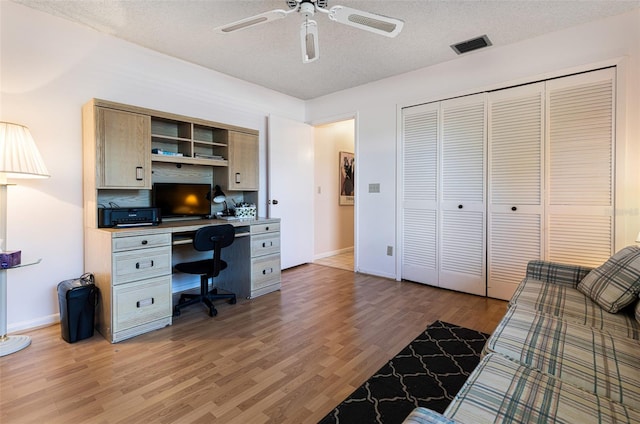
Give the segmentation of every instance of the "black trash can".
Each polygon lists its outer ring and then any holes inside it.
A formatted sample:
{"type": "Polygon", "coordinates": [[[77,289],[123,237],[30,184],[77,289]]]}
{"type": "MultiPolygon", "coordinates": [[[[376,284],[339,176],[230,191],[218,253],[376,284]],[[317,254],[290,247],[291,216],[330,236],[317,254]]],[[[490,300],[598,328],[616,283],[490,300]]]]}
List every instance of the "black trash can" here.
{"type": "Polygon", "coordinates": [[[71,343],[88,338],[93,336],[94,330],[95,310],[97,298],[97,287],[95,286],[93,274],[87,273],[78,278],[60,282],[57,287],[60,312],[62,338],[67,342],[71,343]]]}

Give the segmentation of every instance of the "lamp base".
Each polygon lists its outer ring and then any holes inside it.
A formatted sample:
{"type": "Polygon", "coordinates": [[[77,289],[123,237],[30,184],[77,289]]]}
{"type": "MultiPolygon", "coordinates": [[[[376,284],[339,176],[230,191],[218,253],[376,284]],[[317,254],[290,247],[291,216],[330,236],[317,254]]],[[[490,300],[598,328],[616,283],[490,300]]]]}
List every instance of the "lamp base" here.
{"type": "Polygon", "coordinates": [[[6,336],[4,339],[0,340],[0,357],[5,356],[10,354],[21,350],[27,347],[31,344],[31,339],[29,336],[21,335],[12,335],[10,336],[6,336]]]}

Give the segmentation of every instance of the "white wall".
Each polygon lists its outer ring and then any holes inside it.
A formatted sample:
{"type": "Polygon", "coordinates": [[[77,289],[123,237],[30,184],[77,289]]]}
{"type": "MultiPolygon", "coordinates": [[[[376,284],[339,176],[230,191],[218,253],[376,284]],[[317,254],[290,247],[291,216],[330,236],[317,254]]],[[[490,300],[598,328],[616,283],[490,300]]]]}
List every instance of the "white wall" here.
{"type": "Polygon", "coordinates": [[[266,210],[266,116],[271,113],[300,121],[304,120],[304,103],[297,99],[177,60],[8,1],[0,1],[0,120],[20,123],[30,128],[51,175],[47,180],[16,180],[19,185],[9,187],[7,249],[22,249],[24,263],[30,258],[42,258],[42,264],[8,271],[8,332],[55,322],[58,318],[57,282],[78,276],[83,272],[83,251],[81,106],[93,97],[252,128],[260,131],[261,189],[260,210],[266,210]]]}
{"type": "Polygon", "coordinates": [[[399,107],[497,88],[595,68],[605,65],[620,64],[618,76],[618,120],[623,124],[618,126],[617,143],[616,185],[616,249],[633,243],[640,227],[640,143],[640,8],[629,13],[549,34],[504,47],[493,47],[458,58],[448,62],[377,82],[343,91],[307,102],[307,120],[311,122],[346,113],[358,113],[357,155],[358,159],[357,178],[356,241],[359,271],[391,277],[397,277],[396,258],[386,256],[386,246],[397,244],[396,193],[396,163],[397,119],[399,107]],[[366,188],[371,183],[381,183],[381,194],[368,194],[366,188]]]}
{"type": "Polygon", "coordinates": [[[8,271],[8,319],[10,332],[56,321],[58,313],[56,283],[79,275],[83,270],[81,123],[81,105],[93,97],[258,129],[261,133],[261,207],[265,211],[266,153],[266,116],[270,113],[301,121],[329,122],[336,116],[358,116],[357,127],[357,251],[360,271],[391,277],[396,277],[395,257],[386,256],[386,245],[396,246],[396,155],[398,107],[547,77],[617,62],[623,56],[622,95],[618,116],[625,123],[618,134],[617,193],[617,247],[632,243],[640,228],[640,168],[631,164],[640,162],[640,10],[508,46],[491,48],[438,65],[309,101],[305,102],[206,69],[176,60],[8,1],[0,1],[0,120],[22,123],[30,128],[52,176],[49,180],[22,181],[9,189],[8,249],[22,249],[24,258],[43,258],[41,265],[8,271]],[[367,194],[369,183],[380,183],[380,194],[367,194]]]}
{"type": "MultiPolygon", "coordinates": [[[[338,159],[340,151],[354,152],[354,119],[316,126],[314,129],[314,171],[315,175],[314,222],[315,231],[314,240],[314,258],[321,258],[346,251],[354,247],[354,206],[344,205],[339,205],[339,164],[338,159]]],[[[358,160],[356,156],[356,169],[358,165],[358,160]]]]}

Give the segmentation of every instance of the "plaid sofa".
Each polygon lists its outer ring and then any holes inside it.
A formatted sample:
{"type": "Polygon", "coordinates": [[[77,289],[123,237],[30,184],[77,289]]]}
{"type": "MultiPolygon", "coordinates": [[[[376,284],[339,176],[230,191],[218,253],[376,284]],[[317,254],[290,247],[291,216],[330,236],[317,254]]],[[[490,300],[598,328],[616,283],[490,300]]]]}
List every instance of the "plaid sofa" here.
{"type": "Polygon", "coordinates": [[[405,419],[404,424],[452,423],[640,423],[640,265],[640,248],[634,246],[616,255],[597,269],[539,261],[529,261],[526,275],[511,299],[507,313],[485,345],[482,360],[444,413],[440,414],[425,408],[417,408],[405,419]],[[602,282],[611,279],[611,274],[623,269],[626,280],[610,283],[616,287],[606,293],[602,282]],[[621,261],[625,254],[631,256],[631,261],[621,261]]]}

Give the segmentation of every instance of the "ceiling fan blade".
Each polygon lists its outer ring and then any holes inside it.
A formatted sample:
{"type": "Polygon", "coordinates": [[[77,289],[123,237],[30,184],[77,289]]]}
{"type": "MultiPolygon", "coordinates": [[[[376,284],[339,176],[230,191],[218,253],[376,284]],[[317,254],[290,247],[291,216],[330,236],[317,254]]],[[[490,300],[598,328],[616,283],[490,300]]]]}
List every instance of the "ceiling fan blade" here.
{"type": "Polygon", "coordinates": [[[378,34],[390,37],[394,37],[399,34],[403,27],[404,21],[394,18],[388,17],[343,6],[332,6],[329,11],[329,18],[334,21],[378,34]]]}
{"type": "Polygon", "coordinates": [[[226,34],[258,25],[286,17],[291,11],[287,11],[278,9],[263,13],[237,21],[214,28],[215,32],[226,34]]]}
{"type": "Polygon", "coordinates": [[[302,52],[303,63],[309,63],[319,59],[319,53],[318,34],[316,21],[312,20],[308,20],[302,23],[300,31],[302,52]]]}

